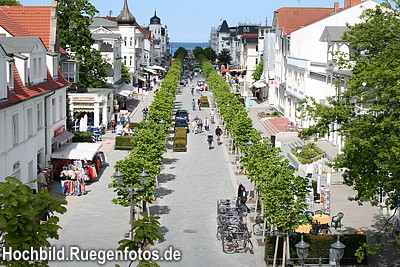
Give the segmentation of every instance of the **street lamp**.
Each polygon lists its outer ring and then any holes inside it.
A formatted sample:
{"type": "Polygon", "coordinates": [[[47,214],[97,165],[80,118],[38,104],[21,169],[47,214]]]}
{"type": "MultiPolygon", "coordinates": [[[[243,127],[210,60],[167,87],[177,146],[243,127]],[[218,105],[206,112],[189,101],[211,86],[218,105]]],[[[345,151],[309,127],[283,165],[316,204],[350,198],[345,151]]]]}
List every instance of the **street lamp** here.
{"type": "Polygon", "coordinates": [[[164,127],[166,124],[166,123],[162,118],[159,122],[159,124],[163,129],[164,127]]]}
{"type": "MultiPolygon", "coordinates": [[[[133,232],[132,232],[134,220],[134,215],[133,217],[134,209],[134,201],[133,203],[134,195],[138,192],[140,192],[144,190],[144,186],[146,183],[149,176],[144,170],[139,174],[141,186],[140,188],[134,188],[132,182],[129,189],[130,193],[130,224],[131,228],[130,235],[130,239],[133,240],[133,232]]],[[[114,176],[116,179],[119,188],[121,188],[122,184],[124,180],[124,174],[120,172],[122,171],[118,168],[117,172],[114,176]]]]}
{"type": "Polygon", "coordinates": [[[344,254],[344,250],[346,246],[342,243],[340,241],[339,236],[337,236],[337,241],[332,244],[331,247],[334,259],[335,259],[336,267],[339,267],[340,260],[343,256],[344,254]]]}
{"type": "Polygon", "coordinates": [[[247,148],[250,149],[252,147],[253,143],[250,139],[246,144],[247,148]]]}
{"type": "Polygon", "coordinates": [[[303,240],[303,235],[301,235],[301,241],[295,245],[297,254],[301,261],[301,265],[304,266],[304,261],[306,257],[307,259],[308,253],[308,252],[310,245],[303,240]]]}

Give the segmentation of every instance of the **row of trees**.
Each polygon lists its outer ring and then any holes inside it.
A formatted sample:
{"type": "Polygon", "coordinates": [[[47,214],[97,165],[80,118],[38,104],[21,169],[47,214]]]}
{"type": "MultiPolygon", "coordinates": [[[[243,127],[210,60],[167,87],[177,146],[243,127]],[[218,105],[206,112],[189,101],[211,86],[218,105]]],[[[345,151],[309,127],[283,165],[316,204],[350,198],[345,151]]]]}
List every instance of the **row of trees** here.
{"type": "MultiPolygon", "coordinates": [[[[126,158],[118,162],[115,166],[116,170],[119,169],[124,175],[124,180],[122,185],[118,185],[117,181],[113,180],[109,187],[114,189],[118,196],[112,201],[123,206],[129,206],[131,202],[131,197],[129,188],[137,188],[141,186],[139,174],[144,171],[149,175],[149,179],[144,186],[144,190],[137,192],[134,197],[135,202],[134,205],[138,207],[140,202],[144,203],[153,201],[156,182],[156,177],[160,174],[163,157],[163,153],[166,151],[165,141],[167,137],[167,129],[172,126],[172,116],[176,94],[176,89],[183,66],[183,60],[187,53],[186,50],[181,50],[161,85],[160,91],[156,95],[149,109],[147,120],[141,122],[140,129],[132,141],[134,147],[126,158]],[[159,124],[162,119],[166,125],[159,124]]],[[[146,205],[143,205],[142,219],[134,221],[133,232],[134,236],[134,240],[121,240],[119,249],[124,249],[127,247],[132,250],[144,249],[145,246],[149,244],[154,245],[155,242],[163,241],[163,236],[158,233],[160,226],[157,216],[148,216],[146,213],[146,205]]],[[[158,266],[155,262],[150,262],[142,261],[139,266],[147,266],[148,263],[152,266],[158,266]]]]}
{"type": "MultiPolygon", "coordinates": [[[[333,165],[336,169],[344,169],[344,183],[356,190],[356,195],[350,198],[361,204],[366,200],[375,206],[381,203],[391,209],[396,213],[400,205],[400,92],[400,53],[398,39],[400,35],[400,16],[399,7],[400,1],[395,0],[393,8],[389,8],[385,5],[379,6],[375,9],[365,10],[361,16],[362,22],[353,26],[349,26],[342,39],[351,45],[351,54],[335,53],[339,69],[352,69],[352,76],[347,80],[336,79],[337,97],[328,99],[329,105],[318,104],[312,97],[303,102],[304,106],[299,110],[305,116],[314,118],[315,124],[301,133],[303,138],[316,137],[323,137],[333,132],[337,132],[345,140],[342,152],[336,159],[333,165]]],[[[381,230],[390,225],[389,220],[381,230]]]]}
{"type": "Polygon", "coordinates": [[[201,55],[212,62],[215,62],[216,58],[218,60],[218,64],[221,65],[228,66],[232,60],[232,58],[229,50],[227,49],[222,49],[220,53],[217,55],[215,51],[210,47],[204,48],[200,47],[196,47],[193,51],[193,55],[197,58],[201,55]]]}
{"type": "Polygon", "coordinates": [[[230,89],[223,78],[217,74],[212,65],[207,61],[205,57],[201,56],[199,58],[208,83],[213,92],[222,116],[226,125],[226,129],[231,133],[235,146],[239,148],[242,152],[241,162],[247,171],[249,179],[255,183],[260,192],[260,197],[263,204],[265,218],[277,228],[285,232],[294,230],[302,223],[305,218],[300,215],[307,207],[306,202],[306,196],[308,192],[308,184],[306,179],[294,175],[294,171],[288,168],[289,164],[288,160],[283,157],[279,148],[272,148],[269,139],[261,137],[261,133],[254,128],[245,108],[239,101],[235,95],[230,92],[230,89]],[[252,145],[248,146],[250,140],[252,145]]]}

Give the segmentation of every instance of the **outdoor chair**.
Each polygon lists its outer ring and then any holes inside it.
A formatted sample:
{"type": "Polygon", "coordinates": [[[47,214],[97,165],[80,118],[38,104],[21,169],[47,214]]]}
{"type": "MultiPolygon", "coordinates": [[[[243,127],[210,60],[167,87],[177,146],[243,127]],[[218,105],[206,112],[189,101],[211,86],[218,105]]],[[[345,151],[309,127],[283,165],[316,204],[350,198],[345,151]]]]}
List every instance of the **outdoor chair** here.
{"type": "Polygon", "coordinates": [[[315,215],[322,215],[323,214],[322,210],[316,210],[315,213],[315,215]]]}
{"type": "Polygon", "coordinates": [[[342,225],[341,221],[344,216],[344,213],[340,212],[338,214],[332,217],[331,223],[331,227],[334,227],[335,229],[340,228],[340,230],[342,225]]]}

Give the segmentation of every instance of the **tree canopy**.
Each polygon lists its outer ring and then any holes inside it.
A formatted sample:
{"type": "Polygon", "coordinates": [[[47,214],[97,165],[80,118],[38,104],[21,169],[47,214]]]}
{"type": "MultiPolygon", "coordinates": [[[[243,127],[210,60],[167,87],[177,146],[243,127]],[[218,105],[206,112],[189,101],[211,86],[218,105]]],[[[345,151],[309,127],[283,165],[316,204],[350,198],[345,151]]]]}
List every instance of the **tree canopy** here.
{"type": "Polygon", "coordinates": [[[99,11],[87,0],[76,0],[72,1],[66,0],[58,0],[58,19],[60,39],[60,46],[70,52],[73,59],[78,60],[79,64],[79,74],[80,80],[79,82],[82,87],[102,87],[108,74],[106,67],[107,63],[102,57],[99,51],[91,47],[94,43],[89,27],[94,16],[99,11]]]}
{"type": "Polygon", "coordinates": [[[256,81],[260,80],[260,79],[262,75],[264,66],[264,62],[262,58],[257,66],[255,70],[253,74],[252,74],[254,81],[256,81]]]}
{"type": "Polygon", "coordinates": [[[21,3],[19,1],[13,0],[0,0],[0,6],[21,6],[21,3]]]}
{"type": "Polygon", "coordinates": [[[229,50],[227,49],[222,49],[218,56],[219,65],[226,65],[224,66],[228,68],[228,66],[232,60],[232,58],[229,50]]]}

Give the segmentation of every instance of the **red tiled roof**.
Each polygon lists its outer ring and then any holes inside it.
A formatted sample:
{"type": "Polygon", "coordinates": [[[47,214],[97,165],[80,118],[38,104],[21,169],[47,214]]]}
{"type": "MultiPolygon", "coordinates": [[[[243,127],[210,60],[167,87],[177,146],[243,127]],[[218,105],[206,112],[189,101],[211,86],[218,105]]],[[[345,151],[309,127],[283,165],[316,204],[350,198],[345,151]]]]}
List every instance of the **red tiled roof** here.
{"type": "Polygon", "coordinates": [[[6,14],[3,10],[1,6],[0,9],[0,26],[10,33],[13,36],[25,36],[29,35],[29,32],[22,28],[22,26],[20,25],[6,14]]]}
{"type": "Polygon", "coordinates": [[[14,91],[8,93],[7,100],[0,102],[0,109],[5,108],[9,106],[14,105],[18,103],[56,90],[69,85],[70,84],[63,76],[59,70],[58,73],[58,80],[54,80],[50,74],[47,70],[47,81],[37,84],[25,87],[20,77],[16,67],[14,65],[14,91]]]}
{"type": "Polygon", "coordinates": [[[240,37],[243,39],[244,38],[258,38],[258,34],[252,33],[246,33],[248,34],[244,34],[240,37]]]}
{"type": "Polygon", "coordinates": [[[290,33],[302,27],[326,17],[335,12],[334,8],[297,7],[283,7],[274,12],[277,20],[277,28],[282,29],[284,35],[290,35],[290,33]]]}
{"type": "Polygon", "coordinates": [[[0,6],[1,13],[0,14],[0,23],[3,23],[3,21],[10,20],[10,22],[1,25],[7,30],[14,36],[40,36],[43,42],[48,49],[50,45],[51,27],[51,16],[52,6],[0,6]],[[21,29],[15,29],[15,25],[19,25],[21,29]],[[7,17],[3,17],[3,13],[7,15],[7,17]],[[14,34],[10,32],[13,30],[14,34]]]}

